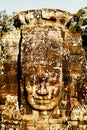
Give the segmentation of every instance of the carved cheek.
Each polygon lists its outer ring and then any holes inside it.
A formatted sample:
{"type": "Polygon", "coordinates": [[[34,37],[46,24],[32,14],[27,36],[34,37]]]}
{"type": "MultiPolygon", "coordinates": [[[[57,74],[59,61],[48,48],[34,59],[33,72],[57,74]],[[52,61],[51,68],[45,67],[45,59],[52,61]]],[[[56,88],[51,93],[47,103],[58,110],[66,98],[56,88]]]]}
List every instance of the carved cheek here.
{"type": "Polygon", "coordinates": [[[49,87],[50,85],[49,89],[51,90],[51,95],[54,96],[58,95],[60,91],[60,86],[59,79],[54,78],[50,78],[49,83],[49,87]]]}
{"type": "Polygon", "coordinates": [[[26,86],[26,88],[27,94],[32,95],[32,87],[30,86],[26,86]]]}
{"type": "Polygon", "coordinates": [[[53,85],[48,85],[47,83],[47,88],[49,95],[49,97],[54,98],[54,97],[58,97],[60,92],[60,88],[59,84],[53,85]]]}
{"type": "Polygon", "coordinates": [[[27,82],[26,87],[27,94],[32,95],[33,91],[33,89],[29,82],[27,82]]]}
{"type": "Polygon", "coordinates": [[[34,84],[32,88],[32,95],[33,97],[36,96],[38,88],[38,85],[34,84]]]}
{"type": "Polygon", "coordinates": [[[57,84],[53,86],[52,87],[52,94],[51,92],[52,97],[59,97],[60,89],[59,85],[57,84]]]}
{"type": "Polygon", "coordinates": [[[27,83],[26,88],[26,89],[28,96],[31,95],[34,97],[36,95],[38,87],[39,86],[35,84],[31,85],[30,83],[27,83]]]}
{"type": "Polygon", "coordinates": [[[54,86],[53,91],[54,96],[58,96],[60,92],[60,89],[59,85],[55,85],[57,86],[54,86]]]}

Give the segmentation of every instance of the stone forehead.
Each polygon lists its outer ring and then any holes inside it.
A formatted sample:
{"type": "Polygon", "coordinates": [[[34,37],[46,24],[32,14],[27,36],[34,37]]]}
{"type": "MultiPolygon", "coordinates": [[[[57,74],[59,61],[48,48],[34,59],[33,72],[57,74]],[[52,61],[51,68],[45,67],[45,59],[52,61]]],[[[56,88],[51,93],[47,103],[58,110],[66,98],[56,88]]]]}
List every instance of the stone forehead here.
{"type": "Polygon", "coordinates": [[[25,45],[32,43],[30,42],[36,43],[34,42],[39,42],[40,43],[41,41],[42,45],[45,43],[47,43],[47,41],[52,42],[52,41],[59,42],[59,43],[62,42],[63,38],[62,37],[62,32],[60,26],[59,28],[54,26],[34,26],[30,27],[26,27],[23,29],[22,30],[22,45],[27,44],[25,45]]]}
{"type": "Polygon", "coordinates": [[[40,63],[41,62],[43,64],[48,64],[49,61],[51,65],[51,62],[55,63],[60,62],[61,52],[62,54],[61,49],[62,40],[63,40],[61,36],[61,30],[62,29],[51,26],[37,26],[35,27],[30,27],[23,29],[22,37],[23,39],[21,45],[21,54],[22,62],[23,64],[27,62],[28,63],[32,63],[30,62],[36,63],[36,62],[40,63]]]}

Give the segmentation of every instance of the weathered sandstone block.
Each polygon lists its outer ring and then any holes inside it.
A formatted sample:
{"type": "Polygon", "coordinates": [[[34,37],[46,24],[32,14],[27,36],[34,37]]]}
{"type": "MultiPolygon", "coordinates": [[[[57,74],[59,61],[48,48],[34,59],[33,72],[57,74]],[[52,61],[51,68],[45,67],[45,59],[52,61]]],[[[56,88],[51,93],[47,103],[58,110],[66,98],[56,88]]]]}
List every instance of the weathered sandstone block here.
{"type": "Polygon", "coordinates": [[[80,34],[69,31],[66,27],[67,22],[72,18],[72,14],[67,12],[56,9],[42,9],[40,10],[30,10],[18,13],[14,19],[14,24],[17,29],[7,34],[1,38],[0,43],[0,91],[1,107],[0,105],[1,113],[1,130],[5,129],[32,130],[50,130],[59,129],[63,130],[72,129],[77,129],[86,130],[87,126],[87,69],[87,65],[85,57],[85,52],[82,46],[82,42],[80,34]]]}

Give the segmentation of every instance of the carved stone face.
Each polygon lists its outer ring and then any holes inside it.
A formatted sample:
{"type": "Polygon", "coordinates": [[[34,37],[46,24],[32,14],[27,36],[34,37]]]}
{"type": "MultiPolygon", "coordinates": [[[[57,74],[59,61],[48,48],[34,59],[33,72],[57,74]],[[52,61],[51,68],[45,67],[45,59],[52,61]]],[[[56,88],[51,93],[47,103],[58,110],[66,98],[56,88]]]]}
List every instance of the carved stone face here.
{"type": "Polygon", "coordinates": [[[27,98],[28,102],[32,108],[40,110],[50,110],[57,106],[60,98],[61,86],[60,81],[60,77],[59,79],[58,74],[60,72],[56,72],[60,70],[54,69],[48,66],[38,65],[30,65],[29,68],[29,75],[25,77],[25,86],[27,93],[27,98]]]}
{"type": "MultiPolygon", "coordinates": [[[[41,28],[36,27],[35,28],[31,28],[31,30],[29,30],[29,35],[28,33],[23,33],[27,35],[25,37],[24,35],[24,40],[22,40],[27,42],[23,42],[21,48],[21,60],[22,74],[27,94],[27,100],[29,104],[33,109],[40,110],[50,110],[58,106],[60,98],[62,87],[62,73],[61,58],[60,45],[61,47],[60,39],[60,35],[59,31],[52,27],[39,27],[41,28]],[[38,29],[42,30],[42,32],[37,31],[38,29]],[[52,35],[56,33],[58,35],[54,36],[56,35],[52,35]],[[57,41],[58,39],[57,37],[59,37],[59,42],[57,41]],[[37,36],[40,38],[36,39],[36,37],[37,36]],[[42,39],[45,38],[44,40],[42,39]],[[29,38],[26,38],[27,37],[29,38]]],[[[24,31],[26,32],[26,30],[24,31]]]]}

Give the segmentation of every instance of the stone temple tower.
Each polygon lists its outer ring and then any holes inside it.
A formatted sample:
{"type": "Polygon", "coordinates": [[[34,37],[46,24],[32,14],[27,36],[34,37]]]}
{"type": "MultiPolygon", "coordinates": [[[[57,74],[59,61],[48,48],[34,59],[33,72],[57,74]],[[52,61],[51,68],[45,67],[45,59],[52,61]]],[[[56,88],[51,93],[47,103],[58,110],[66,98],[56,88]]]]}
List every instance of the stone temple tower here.
{"type": "Polygon", "coordinates": [[[1,117],[1,130],[7,129],[18,130],[61,130],[66,129],[64,130],[72,129],[87,130],[87,65],[85,57],[85,52],[82,46],[81,34],[69,31],[66,26],[69,20],[73,18],[71,13],[56,9],[41,9],[39,10],[29,10],[18,13],[14,18],[14,25],[16,28],[15,30],[8,33],[3,36],[0,41],[0,95],[1,103],[0,107],[1,117]]]}

